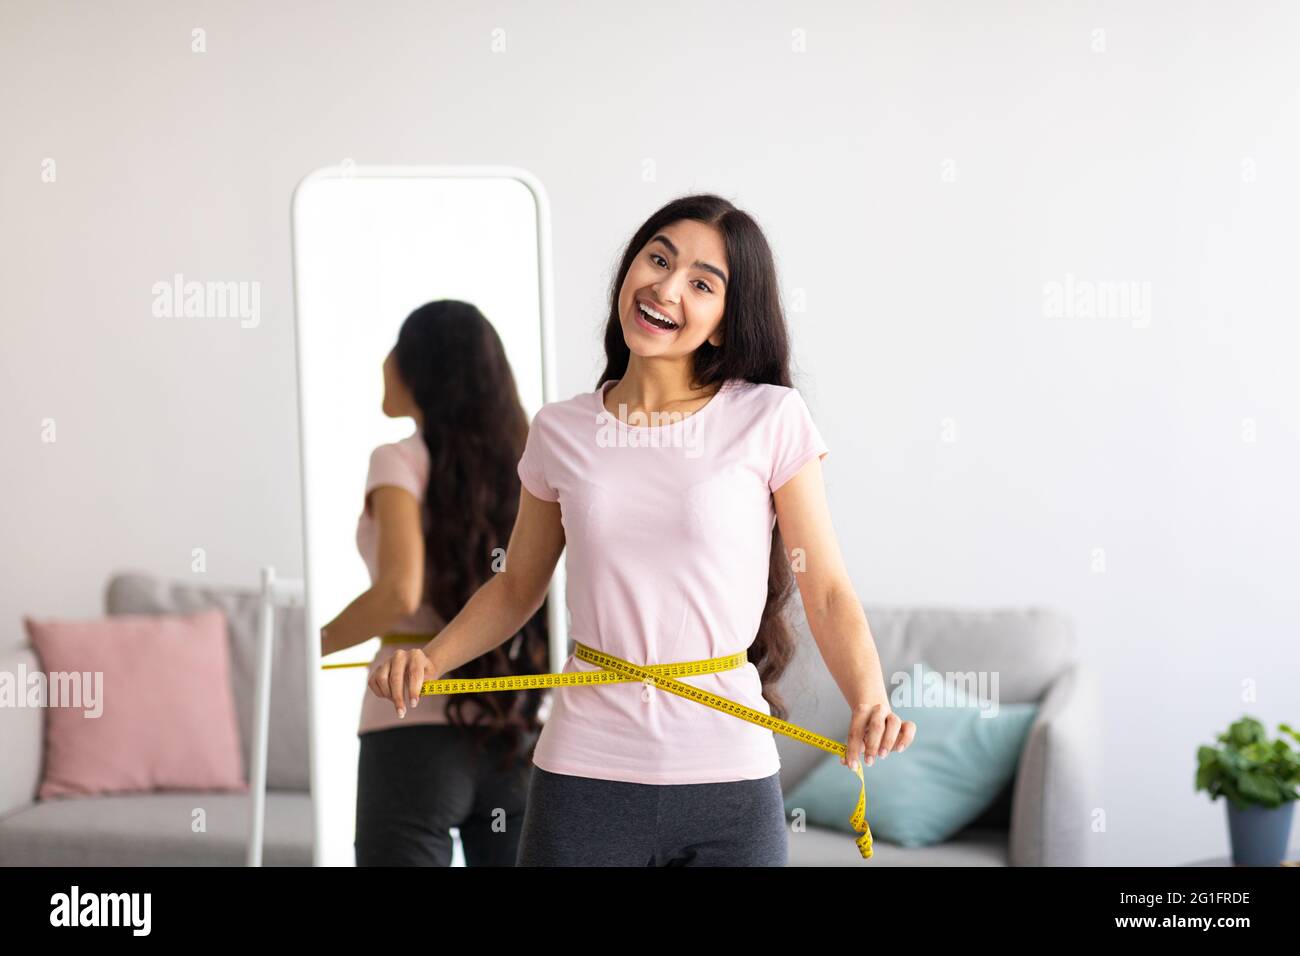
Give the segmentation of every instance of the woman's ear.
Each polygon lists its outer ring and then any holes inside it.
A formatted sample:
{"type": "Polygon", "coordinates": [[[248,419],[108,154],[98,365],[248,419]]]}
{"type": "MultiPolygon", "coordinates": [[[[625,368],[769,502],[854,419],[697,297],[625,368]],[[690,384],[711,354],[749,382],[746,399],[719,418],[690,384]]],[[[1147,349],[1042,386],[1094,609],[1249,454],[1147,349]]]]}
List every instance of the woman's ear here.
{"type": "Polygon", "coordinates": [[[712,334],[708,337],[707,341],[716,348],[720,348],[724,340],[723,335],[725,320],[716,327],[712,334]]]}

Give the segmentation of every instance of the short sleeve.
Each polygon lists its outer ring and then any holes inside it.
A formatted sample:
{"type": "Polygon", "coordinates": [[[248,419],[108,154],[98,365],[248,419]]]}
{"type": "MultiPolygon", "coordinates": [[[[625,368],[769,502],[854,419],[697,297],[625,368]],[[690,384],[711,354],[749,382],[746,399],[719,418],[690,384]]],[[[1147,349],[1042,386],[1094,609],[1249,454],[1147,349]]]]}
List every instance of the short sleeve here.
{"type": "Polygon", "coordinates": [[[769,489],[774,492],[802,469],[808,463],[815,458],[824,458],[829,450],[812,418],[802,395],[792,387],[782,397],[776,408],[773,436],[772,464],[769,481],[769,489]]]}
{"type": "Polygon", "coordinates": [[[381,486],[394,486],[406,489],[419,501],[423,499],[425,490],[413,464],[395,442],[377,446],[371,454],[365,488],[366,497],[373,488],[381,486]]]}
{"type": "Polygon", "coordinates": [[[542,414],[540,410],[534,417],[529,429],[524,450],[517,466],[517,472],[525,488],[537,498],[551,502],[559,501],[559,493],[548,483],[547,476],[545,439],[543,433],[542,414]]]}

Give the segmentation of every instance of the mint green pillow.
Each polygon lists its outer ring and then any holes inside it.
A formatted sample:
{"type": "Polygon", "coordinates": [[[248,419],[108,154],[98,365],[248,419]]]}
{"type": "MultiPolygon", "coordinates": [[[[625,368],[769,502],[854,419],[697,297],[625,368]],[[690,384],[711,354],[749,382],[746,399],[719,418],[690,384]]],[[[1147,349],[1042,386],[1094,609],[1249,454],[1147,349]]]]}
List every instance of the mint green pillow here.
{"type": "MultiPolygon", "coordinates": [[[[1038,709],[1038,704],[998,704],[994,716],[980,716],[995,711],[987,701],[969,697],[959,684],[951,684],[950,706],[890,706],[901,719],[916,722],[915,741],[903,752],[876,759],[872,766],[862,765],[867,794],[866,817],[874,838],[913,848],[941,843],[980,816],[1014,777],[1021,752],[1038,709]]],[[[853,833],[849,820],[861,789],[856,774],[834,755],[830,755],[784,798],[787,817],[802,808],[809,823],[853,833]]],[[[942,676],[923,662],[918,665],[923,687],[934,688],[942,676]]],[[[897,691],[908,693],[910,676],[897,691]]]]}

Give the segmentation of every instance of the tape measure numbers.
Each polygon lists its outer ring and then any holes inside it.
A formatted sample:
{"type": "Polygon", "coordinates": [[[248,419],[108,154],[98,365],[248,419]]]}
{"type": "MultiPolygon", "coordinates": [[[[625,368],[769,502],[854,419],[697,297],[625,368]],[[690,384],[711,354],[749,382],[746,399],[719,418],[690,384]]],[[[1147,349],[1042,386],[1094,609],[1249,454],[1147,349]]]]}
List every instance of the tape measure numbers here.
{"type": "MultiPolygon", "coordinates": [[[[840,757],[846,756],[847,750],[844,744],[782,719],[679,681],[677,677],[720,672],[743,666],[748,662],[746,652],[715,658],[684,662],[641,666],[575,641],[575,657],[598,666],[603,670],[482,678],[429,680],[422,683],[421,696],[492,691],[514,691],[553,687],[594,686],[613,683],[636,681],[646,684],[646,694],[652,686],[784,735],[840,757]]],[[[855,843],[863,859],[872,857],[872,836],[865,816],[866,794],[862,768],[860,760],[855,770],[860,782],[860,793],[849,823],[857,834],[855,843]]],[[[381,639],[384,644],[425,643],[434,635],[388,634],[381,639]]],[[[371,662],[320,665],[325,669],[373,666],[371,662]]]]}

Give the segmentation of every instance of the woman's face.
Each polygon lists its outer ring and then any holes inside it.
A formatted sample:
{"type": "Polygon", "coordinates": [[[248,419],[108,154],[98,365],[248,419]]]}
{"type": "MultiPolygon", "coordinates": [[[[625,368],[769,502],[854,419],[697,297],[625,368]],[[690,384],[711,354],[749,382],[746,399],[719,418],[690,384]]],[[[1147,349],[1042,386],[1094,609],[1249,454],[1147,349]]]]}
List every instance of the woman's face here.
{"type": "Polygon", "coordinates": [[[384,388],[382,411],[386,416],[394,418],[412,415],[414,404],[409,392],[399,374],[394,351],[390,350],[383,364],[384,388]]]}
{"type": "Polygon", "coordinates": [[[722,233],[714,226],[691,220],[682,220],[662,228],[636,255],[620,287],[618,309],[625,341],[632,353],[645,357],[677,357],[692,354],[705,341],[720,347],[723,340],[721,325],[729,270],[722,233]],[[641,309],[642,303],[674,322],[674,328],[663,328],[641,309]]]}

